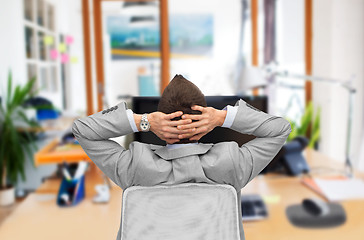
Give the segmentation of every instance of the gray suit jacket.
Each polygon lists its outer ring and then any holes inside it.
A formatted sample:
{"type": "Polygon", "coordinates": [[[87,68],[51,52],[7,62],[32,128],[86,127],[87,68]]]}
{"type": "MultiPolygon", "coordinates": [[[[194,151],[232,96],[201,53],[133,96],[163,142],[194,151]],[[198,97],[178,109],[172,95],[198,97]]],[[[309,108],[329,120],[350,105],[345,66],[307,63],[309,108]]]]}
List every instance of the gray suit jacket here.
{"type": "MultiPolygon", "coordinates": [[[[253,107],[241,99],[234,105],[239,107],[231,128],[238,132],[256,136],[256,138],[241,146],[234,142],[225,142],[214,144],[203,144],[189,145],[171,150],[164,146],[143,143],[135,141],[130,144],[128,150],[109,138],[117,137],[133,133],[126,113],[127,107],[125,102],[121,102],[114,107],[74,121],[72,131],[79,143],[90,158],[110,179],[124,190],[131,186],[151,186],[161,184],[176,184],[189,182],[232,185],[237,191],[238,199],[240,203],[240,190],[265,168],[282,147],[291,131],[290,123],[284,118],[265,113],[253,107]]],[[[241,239],[245,239],[241,220],[240,222],[241,239]]],[[[241,218],[241,204],[239,204],[239,210],[241,218]]],[[[116,239],[120,239],[120,230],[116,239]]]]}

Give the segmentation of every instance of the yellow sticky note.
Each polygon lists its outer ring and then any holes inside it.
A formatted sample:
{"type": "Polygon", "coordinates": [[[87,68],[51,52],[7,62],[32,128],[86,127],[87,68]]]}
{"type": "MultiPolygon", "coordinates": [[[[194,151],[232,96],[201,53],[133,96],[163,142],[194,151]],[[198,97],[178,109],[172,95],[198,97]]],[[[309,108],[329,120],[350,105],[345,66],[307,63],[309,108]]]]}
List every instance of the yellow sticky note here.
{"type": "Polygon", "coordinates": [[[60,43],[58,46],[58,48],[59,52],[64,53],[66,50],[66,44],[64,43],[60,43]]]}
{"type": "Polygon", "coordinates": [[[54,40],[52,36],[45,36],[43,39],[43,40],[45,44],[45,45],[49,45],[53,44],[54,40]]]}
{"type": "Polygon", "coordinates": [[[265,203],[270,204],[275,204],[280,202],[281,200],[281,196],[279,195],[266,195],[261,197],[263,198],[263,199],[265,203]]]}
{"type": "Polygon", "coordinates": [[[71,63],[77,63],[78,62],[78,58],[76,57],[71,57],[71,63]]]}

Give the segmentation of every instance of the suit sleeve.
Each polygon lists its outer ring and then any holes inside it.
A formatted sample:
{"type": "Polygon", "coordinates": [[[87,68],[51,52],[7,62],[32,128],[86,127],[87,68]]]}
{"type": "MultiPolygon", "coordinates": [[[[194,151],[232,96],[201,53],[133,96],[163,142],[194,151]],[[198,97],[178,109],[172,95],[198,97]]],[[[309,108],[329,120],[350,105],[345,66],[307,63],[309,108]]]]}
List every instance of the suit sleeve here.
{"type": "Polygon", "coordinates": [[[254,135],[256,138],[244,144],[240,147],[237,145],[231,145],[230,153],[236,172],[238,184],[240,184],[240,189],[242,188],[263,170],[277,154],[284,144],[291,131],[290,122],[282,117],[271,115],[257,109],[240,99],[235,105],[239,107],[232,125],[230,128],[240,133],[254,135]]]}
{"type": "Polygon", "coordinates": [[[72,131],[75,137],[89,157],[102,171],[106,175],[116,184],[123,189],[131,186],[137,163],[132,159],[138,159],[134,156],[134,147],[133,143],[129,146],[129,150],[127,150],[115,141],[109,139],[133,133],[133,129],[130,125],[126,112],[127,108],[125,102],[121,102],[114,107],[107,110],[101,111],[89,116],[75,120],[72,126],[72,131]]]}

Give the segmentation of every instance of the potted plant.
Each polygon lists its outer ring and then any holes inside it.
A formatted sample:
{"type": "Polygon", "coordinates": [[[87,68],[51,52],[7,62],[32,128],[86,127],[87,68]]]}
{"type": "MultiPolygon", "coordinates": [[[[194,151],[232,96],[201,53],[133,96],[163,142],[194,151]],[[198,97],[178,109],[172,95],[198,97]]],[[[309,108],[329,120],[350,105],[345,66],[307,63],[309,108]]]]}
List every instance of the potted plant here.
{"type": "Polygon", "coordinates": [[[35,143],[36,136],[35,134],[40,128],[39,124],[34,120],[28,118],[26,114],[26,110],[23,104],[28,97],[32,97],[36,92],[32,93],[32,88],[35,81],[35,76],[23,86],[19,85],[16,86],[14,92],[12,86],[12,77],[11,72],[9,72],[6,98],[0,101],[0,185],[0,206],[9,205],[15,202],[15,191],[14,189],[20,175],[24,181],[25,179],[25,173],[24,169],[26,154],[27,154],[31,160],[33,156],[33,149],[37,151],[37,147],[35,143]]]}
{"type": "Polygon", "coordinates": [[[304,114],[302,116],[300,120],[300,124],[297,123],[290,119],[286,119],[290,122],[292,130],[286,141],[289,142],[298,136],[306,136],[306,134],[308,127],[310,123],[312,124],[311,133],[308,146],[310,148],[317,148],[317,141],[319,140],[320,136],[320,117],[321,107],[318,107],[318,109],[315,116],[313,114],[313,106],[312,101],[309,101],[309,102],[305,108],[304,114]]]}

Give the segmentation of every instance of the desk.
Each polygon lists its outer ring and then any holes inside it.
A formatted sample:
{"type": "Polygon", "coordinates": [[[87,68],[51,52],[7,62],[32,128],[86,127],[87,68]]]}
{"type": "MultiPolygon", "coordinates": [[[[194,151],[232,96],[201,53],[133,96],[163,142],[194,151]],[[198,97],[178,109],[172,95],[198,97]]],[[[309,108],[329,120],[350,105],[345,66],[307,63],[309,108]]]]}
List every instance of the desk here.
{"type": "Polygon", "coordinates": [[[60,164],[64,162],[72,163],[82,161],[86,161],[91,162],[90,158],[88,156],[84,151],[80,145],[73,144],[69,149],[67,149],[59,151],[55,151],[55,150],[59,145],[61,141],[60,139],[56,138],[55,138],[48,144],[43,148],[35,154],[34,159],[35,165],[38,166],[44,164],[53,164],[57,163],[60,164]]]}
{"type": "MultiPolygon", "coordinates": [[[[291,224],[287,218],[285,213],[286,207],[292,204],[296,204],[301,203],[304,198],[311,197],[318,197],[326,202],[326,199],[315,193],[300,183],[300,177],[293,177],[279,176],[273,174],[259,175],[250,183],[246,187],[242,189],[242,194],[247,194],[251,193],[281,195],[281,201],[276,204],[267,204],[269,215],[268,219],[262,221],[250,222],[243,222],[246,240],[309,240],[324,240],[328,239],[333,240],[339,239],[362,240],[364,237],[364,200],[353,200],[341,202],[347,214],[347,221],[341,226],[329,229],[309,229],[299,228],[291,224]]],[[[331,160],[322,154],[310,149],[305,149],[304,154],[311,169],[321,167],[328,167],[336,169],[343,169],[344,164],[339,163],[331,160]]],[[[355,172],[355,177],[363,179],[364,174],[355,172]]]]}
{"type": "MultiPolygon", "coordinates": [[[[74,239],[115,239],[120,223],[122,190],[114,185],[111,194],[111,201],[107,204],[95,205],[91,202],[94,194],[93,185],[102,182],[101,176],[94,167],[86,175],[86,199],[76,206],[69,208],[61,208],[56,205],[55,200],[39,201],[42,194],[57,194],[60,180],[48,180],[34,193],[29,195],[3,223],[0,227],[0,238],[5,240],[32,239],[46,240],[51,239],[57,240],[74,239]]],[[[364,235],[364,200],[355,200],[342,202],[347,214],[347,222],[339,227],[328,229],[302,229],[291,225],[285,215],[285,209],[288,205],[300,203],[304,197],[320,197],[300,183],[298,177],[287,177],[270,174],[256,176],[242,191],[243,194],[253,193],[281,195],[281,202],[274,204],[267,203],[269,218],[265,220],[253,222],[243,222],[246,240],[304,240],[328,239],[332,240],[339,239],[362,240],[364,235]]],[[[311,168],[323,166],[328,166],[341,169],[343,165],[332,161],[316,151],[305,149],[304,154],[311,168]]],[[[362,174],[356,173],[357,177],[364,178],[362,174]]]]}

